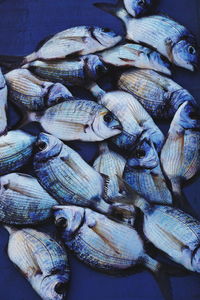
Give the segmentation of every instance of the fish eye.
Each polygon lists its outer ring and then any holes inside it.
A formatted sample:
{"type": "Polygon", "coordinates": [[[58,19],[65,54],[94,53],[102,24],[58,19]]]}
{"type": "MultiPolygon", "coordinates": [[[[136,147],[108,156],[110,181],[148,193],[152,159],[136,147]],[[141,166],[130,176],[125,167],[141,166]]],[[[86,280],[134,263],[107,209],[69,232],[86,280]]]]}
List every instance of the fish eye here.
{"type": "Polygon", "coordinates": [[[141,158],[145,157],[146,153],[144,150],[140,149],[138,150],[136,150],[135,154],[136,158],[140,159],[141,158]]]}
{"type": "Polygon", "coordinates": [[[60,217],[62,218],[58,218],[55,222],[55,225],[59,227],[63,227],[63,228],[67,227],[67,221],[64,217],[60,217]]]}
{"type": "Polygon", "coordinates": [[[105,114],[103,118],[106,123],[109,123],[113,121],[113,117],[111,113],[107,113],[106,116],[105,114]]]}
{"type": "Polygon", "coordinates": [[[143,6],[146,4],[146,0],[139,0],[138,3],[138,5],[143,6]]]}
{"type": "Polygon", "coordinates": [[[41,151],[45,150],[47,147],[47,143],[43,141],[39,141],[36,143],[36,147],[41,151]]]}
{"type": "Polygon", "coordinates": [[[66,286],[65,283],[61,282],[59,282],[55,285],[54,290],[57,294],[64,294],[66,290],[66,286]]]}
{"type": "Polygon", "coordinates": [[[106,27],[107,28],[102,28],[102,31],[106,33],[106,32],[110,32],[111,30],[110,29],[106,27]]]}
{"type": "Polygon", "coordinates": [[[103,74],[107,72],[107,68],[105,66],[101,65],[97,65],[95,69],[98,74],[103,74]]]}
{"type": "Polygon", "coordinates": [[[193,46],[189,46],[188,49],[188,51],[189,53],[194,55],[196,52],[195,48],[193,46]]]}

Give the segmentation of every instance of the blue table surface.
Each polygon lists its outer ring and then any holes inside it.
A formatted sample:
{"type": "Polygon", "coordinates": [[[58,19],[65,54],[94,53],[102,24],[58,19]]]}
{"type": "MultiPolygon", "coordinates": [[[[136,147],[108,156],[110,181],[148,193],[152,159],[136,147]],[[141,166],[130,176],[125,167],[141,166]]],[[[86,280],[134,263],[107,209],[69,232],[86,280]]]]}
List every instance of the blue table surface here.
{"type": "MultiPolygon", "coordinates": [[[[100,11],[92,5],[94,1],[90,0],[60,0],[56,1],[50,0],[0,0],[0,53],[8,55],[26,55],[32,52],[40,40],[49,35],[77,25],[94,25],[113,28],[117,33],[123,34],[123,30],[122,23],[116,18],[100,11]]],[[[70,287],[67,300],[159,300],[163,299],[157,283],[151,273],[146,271],[136,274],[123,277],[115,277],[96,272],[78,261],[71,255],[69,255],[72,272],[70,287]]],[[[9,260],[6,251],[8,239],[8,235],[4,228],[0,226],[0,300],[39,300],[40,298],[9,260]]],[[[190,29],[196,36],[200,45],[200,0],[160,0],[159,11],[165,12],[190,29]]],[[[200,275],[196,274],[192,274],[187,276],[175,278],[171,278],[172,287],[175,300],[189,300],[200,299],[200,275]]],[[[193,94],[197,101],[200,102],[200,72],[194,73],[177,68],[173,75],[174,79],[193,94]]],[[[194,182],[183,189],[195,211],[200,215],[200,209],[199,188],[200,180],[198,177],[194,182]]],[[[97,154],[97,145],[90,143],[70,143],[88,162],[91,162],[97,154]]],[[[9,124],[13,124],[19,117],[10,104],[9,107],[9,124]]],[[[30,124],[27,128],[30,132],[37,133],[38,127],[30,124]]],[[[29,172],[31,169],[31,164],[23,170],[29,172]]],[[[161,127],[166,132],[166,126],[161,127]]]]}

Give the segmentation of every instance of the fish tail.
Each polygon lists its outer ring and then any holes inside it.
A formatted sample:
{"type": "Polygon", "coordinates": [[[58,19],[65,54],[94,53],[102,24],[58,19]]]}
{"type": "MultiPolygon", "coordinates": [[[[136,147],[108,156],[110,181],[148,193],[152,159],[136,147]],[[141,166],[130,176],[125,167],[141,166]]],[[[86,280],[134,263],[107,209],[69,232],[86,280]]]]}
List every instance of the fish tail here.
{"type": "Polygon", "coordinates": [[[125,9],[123,4],[123,0],[118,0],[116,4],[106,3],[94,3],[94,6],[113,15],[118,17],[119,18],[123,21],[126,22],[128,15],[127,11],[125,9]]]}
{"type": "Polygon", "coordinates": [[[167,300],[173,300],[172,290],[171,285],[170,279],[166,271],[165,270],[164,266],[157,261],[152,258],[148,255],[145,255],[144,259],[144,263],[147,268],[151,271],[156,280],[158,284],[164,299],[167,300]]]}
{"type": "Polygon", "coordinates": [[[4,228],[8,231],[10,235],[17,231],[18,231],[18,229],[14,227],[6,225],[4,225],[4,228]]]}
{"type": "Polygon", "coordinates": [[[195,105],[196,102],[193,96],[185,89],[180,89],[178,90],[173,92],[170,101],[170,105],[173,109],[173,113],[175,113],[177,111],[181,104],[182,104],[187,101],[195,105]]]}
{"type": "Polygon", "coordinates": [[[101,142],[99,145],[99,154],[101,154],[109,152],[109,148],[107,143],[105,142],[101,142]]]}
{"type": "Polygon", "coordinates": [[[38,52],[34,52],[24,58],[23,62],[23,66],[25,64],[27,64],[36,60],[40,58],[39,57],[37,53],[38,52]]]}
{"type": "Polygon", "coordinates": [[[23,65],[24,59],[25,59],[24,56],[12,56],[4,55],[0,55],[0,66],[4,69],[4,73],[5,73],[14,69],[19,68],[23,65]]]}
{"type": "Polygon", "coordinates": [[[86,87],[92,94],[95,98],[97,98],[99,103],[101,102],[101,98],[107,93],[104,90],[99,87],[100,86],[95,83],[93,83],[91,84],[86,87]]]}

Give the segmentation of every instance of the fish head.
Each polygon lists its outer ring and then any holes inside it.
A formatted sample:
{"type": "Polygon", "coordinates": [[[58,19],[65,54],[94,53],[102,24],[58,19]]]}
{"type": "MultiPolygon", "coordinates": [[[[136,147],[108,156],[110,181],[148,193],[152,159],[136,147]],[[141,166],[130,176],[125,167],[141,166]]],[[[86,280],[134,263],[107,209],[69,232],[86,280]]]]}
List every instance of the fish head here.
{"type": "Polygon", "coordinates": [[[69,274],[66,272],[65,267],[67,266],[59,266],[58,270],[57,268],[53,269],[51,273],[44,277],[42,279],[40,283],[36,288],[42,298],[42,299],[49,300],[63,300],[65,299],[69,284],[68,285],[69,278],[69,274]]]}
{"type": "Polygon", "coordinates": [[[176,114],[175,114],[174,118],[179,126],[181,126],[184,130],[191,129],[200,129],[200,114],[199,107],[195,104],[191,102],[186,101],[180,106],[176,114]]]}
{"type": "Polygon", "coordinates": [[[108,70],[104,63],[103,63],[97,55],[93,55],[91,54],[84,57],[84,67],[87,74],[89,78],[95,80],[99,78],[105,74],[108,70]]]}
{"type": "Polygon", "coordinates": [[[129,14],[133,16],[134,17],[140,17],[148,12],[148,11],[151,7],[154,1],[155,0],[124,0],[124,5],[129,14]]]}
{"type": "Polygon", "coordinates": [[[191,71],[193,71],[197,68],[199,61],[199,56],[196,45],[186,40],[182,40],[175,44],[172,50],[173,58],[173,62],[177,65],[187,69],[191,71]]]}
{"type": "Polygon", "coordinates": [[[195,249],[192,254],[191,265],[192,263],[193,270],[199,273],[200,271],[200,247],[199,247],[195,249]]]}
{"type": "Polygon", "coordinates": [[[102,45],[103,48],[109,48],[117,44],[122,38],[122,37],[118,35],[113,31],[108,28],[104,28],[96,27],[94,26],[89,29],[91,36],[94,40],[98,41],[98,43],[102,45]]]}
{"type": "Polygon", "coordinates": [[[65,100],[66,100],[73,96],[72,95],[70,91],[63,85],[60,83],[56,83],[52,85],[51,85],[46,96],[45,97],[46,102],[46,106],[49,107],[62,102],[65,100]]]}
{"type": "Polygon", "coordinates": [[[59,155],[62,149],[63,145],[63,144],[59,139],[49,134],[43,133],[44,132],[40,133],[38,138],[35,144],[35,151],[36,153],[34,159],[35,162],[39,162],[46,161],[50,159],[59,155]]]}
{"type": "Polygon", "coordinates": [[[99,138],[99,140],[103,140],[121,133],[122,129],[122,126],[120,122],[114,114],[104,107],[102,107],[97,113],[93,121],[92,128],[94,132],[99,138]]]}
{"type": "Polygon", "coordinates": [[[85,216],[85,209],[81,207],[75,206],[55,206],[54,208],[53,206],[54,214],[54,220],[57,229],[61,234],[65,242],[66,241],[71,240],[78,229],[82,226],[85,216]]]}
{"type": "Polygon", "coordinates": [[[142,140],[132,153],[127,162],[128,167],[133,168],[138,168],[151,169],[156,168],[159,164],[159,160],[158,155],[152,142],[146,139],[142,140]]]}

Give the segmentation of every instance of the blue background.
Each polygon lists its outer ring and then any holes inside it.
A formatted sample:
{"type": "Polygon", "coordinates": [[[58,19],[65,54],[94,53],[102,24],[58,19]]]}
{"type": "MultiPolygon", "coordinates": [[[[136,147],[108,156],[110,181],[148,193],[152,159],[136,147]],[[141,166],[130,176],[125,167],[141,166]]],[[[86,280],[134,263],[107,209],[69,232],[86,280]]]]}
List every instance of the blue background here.
{"type": "MultiPolygon", "coordinates": [[[[56,1],[52,0],[4,0],[0,2],[0,53],[10,55],[26,55],[32,52],[40,40],[47,36],[76,25],[96,25],[104,27],[109,27],[122,34],[123,30],[121,22],[117,19],[103,12],[92,6],[93,0],[60,0],[56,1]]],[[[92,270],[78,261],[70,255],[70,259],[72,271],[72,278],[67,300],[150,300],[163,299],[158,286],[152,275],[147,271],[133,275],[117,278],[99,273],[92,270]]],[[[0,300],[39,300],[40,298],[34,291],[28,283],[15,268],[8,259],[6,252],[8,237],[7,231],[0,227],[0,300]]],[[[199,0],[160,0],[159,10],[165,12],[189,28],[197,37],[200,45],[200,4],[199,0]]],[[[185,277],[175,278],[171,278],[172,287],[175,300],[187,300],[200,299],[200,275],[193,274],[185,277]]],[[[191,73],[178,68],[172,76],[176,81],[191,92],[195,96],[197,101],[200,102],[200,73],[191,73]]],[[[196,212],[200,215],[200,209],[199,188],[200,180],[197,179],[184,189],[185,193],[196,212]]],[[[79,143],[77,148],[86,160],[91,162],[95,157],[97,149],[95,145],[88,145],[84,143],[79,143]]],[[[13,123],[17,117],[10,106],[9,115],[9,124],[13,123]]],[[[28,127],[33,133],[37,130],[34,124],[28,127]]],[[[162,125],[162,129],[166,132],[167,127],[162,125]]],[[[77,147],[77,143],[73,145],[77,147]]]]}

